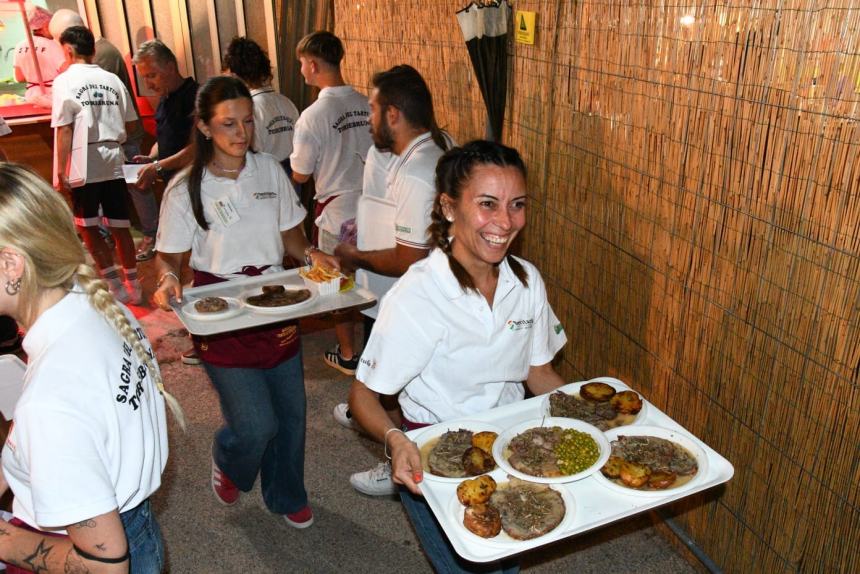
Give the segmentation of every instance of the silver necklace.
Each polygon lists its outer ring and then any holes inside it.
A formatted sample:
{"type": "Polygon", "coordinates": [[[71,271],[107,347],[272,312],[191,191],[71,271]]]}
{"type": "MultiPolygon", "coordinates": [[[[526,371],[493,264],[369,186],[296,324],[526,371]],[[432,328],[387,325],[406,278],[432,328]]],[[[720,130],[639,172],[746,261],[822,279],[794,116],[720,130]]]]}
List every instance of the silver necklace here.
{"type": "Polygon", "coordinates": [[[231,174],[239,174],[244,167],[244,162],[239,168],[235,169],[228,169],[221,166],[213,159],[210,163],[216,168],[224,173],[231,174]]]}

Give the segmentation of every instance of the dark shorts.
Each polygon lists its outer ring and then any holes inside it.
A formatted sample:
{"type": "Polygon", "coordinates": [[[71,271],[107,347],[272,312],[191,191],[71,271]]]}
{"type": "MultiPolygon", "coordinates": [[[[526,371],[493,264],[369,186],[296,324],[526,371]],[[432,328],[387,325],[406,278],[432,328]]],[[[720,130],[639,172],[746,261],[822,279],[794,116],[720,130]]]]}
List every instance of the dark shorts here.
{"type": "Polygon", "coordinates": [[[75,225],[82,227],[95,227],[100,223],[102,216],[108,227],[128,228],[130,224],[128,207],[126,201],[126,183],[122,178],[108,181],[89,183],[72,190],[73,209],[75,225]],[[101,217],[99,211],[100,206],[102,211],[101,217]]]}

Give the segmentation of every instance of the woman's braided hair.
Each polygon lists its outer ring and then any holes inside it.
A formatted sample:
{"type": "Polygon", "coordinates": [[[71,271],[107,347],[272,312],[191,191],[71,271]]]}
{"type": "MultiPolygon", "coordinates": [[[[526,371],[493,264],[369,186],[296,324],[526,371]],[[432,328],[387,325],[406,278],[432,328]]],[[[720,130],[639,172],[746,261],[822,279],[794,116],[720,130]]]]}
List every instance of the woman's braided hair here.
{"type": "MultiPolygon", "coordinates": [[[[501,167],[512,167],[520,171],[525,179],[526,167],[519,153],[514,149],[495,142],[484,140],[475,140],[458,147],[454,147],[441,156],[437,164],[435,181],[437,193],[431,214],[431,224],[428,229],[432,244],[440,249],[447,255],[450,267],[460,286],[465,290],[476,290],[474,282],[468,271],[452,256],[452,239],[450,235],[451,222],[447,220],[443,211],[441,199],[443,194],[455,203],[460,201],[463,189],[470,179],[476,167],[484,165],[493,165],[501,167]]],[[[506,258],[511,269],[524,286],[528,287],[528,276],[524,267],[508,253],[506,258]]]]}
{"type": "Polygon", "coordinates": [[[90,265],[85,264],[85,253],[74,228],[72,214],[65,202],[44,180],[24,166],[13,163],[0,163],[0,245],[13,248],[25,261],[19,294],[20,317],[29,326],[36,320],[36,307],[44,290],[59,287],[70,292],[76,282],[86,294],[91,304],[113,327],[126,343],[130,345],[141,362],[145,365],[168,406],[184,430],[185,426],[184,415],[176,399],[165,390],[159,369],[125,314],[115,301],[106,284],[90,265]]]}

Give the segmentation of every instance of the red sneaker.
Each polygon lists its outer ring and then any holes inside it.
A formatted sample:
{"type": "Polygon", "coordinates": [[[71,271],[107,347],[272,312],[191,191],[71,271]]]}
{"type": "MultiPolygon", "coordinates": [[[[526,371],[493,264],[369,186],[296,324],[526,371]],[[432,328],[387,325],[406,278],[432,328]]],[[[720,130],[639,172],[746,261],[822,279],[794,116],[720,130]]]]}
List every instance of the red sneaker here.
{"type": "Polygon", "coordinates": [[[240,490],[215,463],[213,459],[212,465],[211,482],[211,487],[219,502],[226,506],[232,506],[238,501],[240,494],[240,490]]]}
{"type": "Polygon", "coordinates": [[[313,514],[309,506],[307,506],[294,513],[289,513],[284,515],[284,518],[288,525],[298,529],[303,529],[313,525],[313,514]]]}

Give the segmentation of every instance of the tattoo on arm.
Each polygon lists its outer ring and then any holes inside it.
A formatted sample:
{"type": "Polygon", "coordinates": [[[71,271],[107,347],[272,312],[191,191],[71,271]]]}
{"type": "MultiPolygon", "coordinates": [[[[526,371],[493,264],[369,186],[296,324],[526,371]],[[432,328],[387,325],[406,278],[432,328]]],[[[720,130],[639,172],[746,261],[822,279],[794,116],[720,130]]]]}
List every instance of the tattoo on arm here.
{"type": "Polygon", "coordinates": [[[4,528],[0,528],[0,536],[10,536],[10,533],[4,528]]]}
{"type": "Polygon", "coordinates": [[[103,551],[106,551],[106,546],[104,543],[100,543],[95,545],[96,548],[103,551]]]}
{"type": "Polygon", "coordinates": [[[46,539],[42,539],[35,549],[33,553],[24,558],[24,563],[34,574],[38,574],[42,572],[47,572],[48,567],[46,562],[49,554],[53,547],[46,545],[46,539]]]}
{"type": "Polygon", "coordinates": [[[89,574],[90,571],[82,559],[72,547],[68,553],[64,565],[64,574],[89,574]]]}
{"type": "Polygon", "coordinates": [[[77,529],[86,528],[95,528],[97,525],[96,521],[92,519],[88,519],[72,525],[72,528],[79,528],[77,529]]]}

